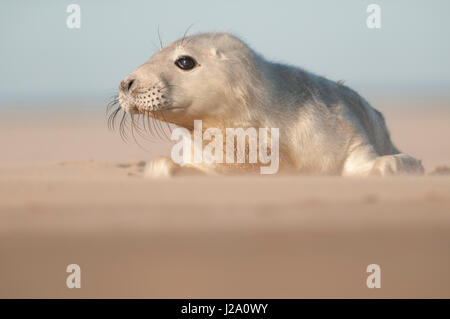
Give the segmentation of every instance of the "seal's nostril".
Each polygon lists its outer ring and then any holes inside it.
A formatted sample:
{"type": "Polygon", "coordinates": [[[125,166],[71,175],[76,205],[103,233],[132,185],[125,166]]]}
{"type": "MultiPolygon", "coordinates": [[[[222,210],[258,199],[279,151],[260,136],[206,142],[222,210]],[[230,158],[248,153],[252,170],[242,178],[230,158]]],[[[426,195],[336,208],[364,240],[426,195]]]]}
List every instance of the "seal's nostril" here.
{"type": "Polygon", "coordinates": [[[134,79],[128,79],[130,80],[125,80],[121,82],[120,87],[125,93],[128,93],[132,88],[135,81],[134,79]]]}
{"type": "Polygon", "coordinates": [[[127,88],[128,92],[130,90],[132,86],[135,81],[136,80],[133,79],[129,80],[127,88]]]}

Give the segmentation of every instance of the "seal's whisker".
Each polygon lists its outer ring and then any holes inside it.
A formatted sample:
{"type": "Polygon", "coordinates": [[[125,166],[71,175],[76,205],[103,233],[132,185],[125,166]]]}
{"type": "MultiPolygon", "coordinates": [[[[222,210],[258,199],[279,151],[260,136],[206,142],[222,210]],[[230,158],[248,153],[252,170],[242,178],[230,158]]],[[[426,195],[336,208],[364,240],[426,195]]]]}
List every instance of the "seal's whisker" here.
{"type": "Polygon", "coordinates": [[[119,127],[119,132],[121,137],[124,142],[126,142],[128,141],[128,137],[125,130],[125,123],[127,115],[127,113],[125,112],[123,112],[123,115],[120,122],[119,127]]]}
{"type": "Polygon", "coordinates": [[[139,132],[139,127],[137,126],[135,126],[134,117],[134,115],[131,115],[131,134],[133,138],[133,139],[138,146],[139,147],[143,150],[145,151],[149,151],[141,145],[136,137],[135,132],[134,130],[136,129],[138,134],[142,137],[139,132]]]}
{"type": "Polygon", "coordinates": [[[120,112],[121,108],[119,104],[119,100],[118,95],[114,95],[111,100],[107,105],[106,111],[106,115],[108,116],[107,124],[108,128],[114,130],[115,124],[115,120],[118,113],[120,112]],[[117,106],[117,108],[112,111],[110,110],[117,106]],[[109,116],[107,115],[110,114],[109,116]]]}
{"type": "Polygon", "coordinates": [[[160,44],[160,49],[164,48],[163,47],[163,45],[160,33],[159,25],[158,24],[157,31],[158,37],[160,44]]]}
{"type": "Polygon", "coordinates": [[[150,136],[155,136],[160,139],[162,139],[161,138],[158,132],[156,123],[155,123],[156,121],[153,115],[150,114],[151,113],[153,114],[153,111],[149,110],[148,109],[145,113],[145,114],[147,125],[148,130],[146,131],[148,132],[152,135],[150,136]]]}
{"type": "Polygon", "coordinates": [[[108,119],[108,128],[114,130],[115,130],[115,122],[117,115],[121,110],[121,107],[119,106],[112,112],[108,119]]]}
{"type": "Polygon", "coordinates": [[[156,122],[158,130],[161,134],[161,138],[163,141],[166,137],[166,135],[163,129],[163,127],[160,118],[160,112],[159,110],[155,110],[156,122]]]}
{"type": "Polygon", "coordinates": [[[155,141],[145,134],[147,131],[145,127],[145,123],[143,114],[137,114],[138,118],[135,122],[134,119],[133,115],[132,117],[132,126],[136,131],[136,132],[139,136],[140,137],[146,141],[153,142],[155,141]],[[142,122],[143,126],[141,126],[140,122],[140,118],[141,116],[143,120],[142,122]]]}
{"type": "Polygon", "coordinates": [[[151,135],[155,136],[155,131],[154,122],[153,124],[154,119],[151,117],[150,112],[148,109],[145,113],[146,118],[147,126],[151,135]]]}
{"type": "Polygon", "coordinates": [[[158,118],[157,119],[158,128],[161,133],[161,140],[168,139],[166,131],[165,132],[161,117],[161,113],[159,110],[155,112],[158,118]]]}
{"type": "Polygon", "coordinates": [[[162,111],[158,111],[159,115],[160,118],[163,118],[158,120],[160,128],[161,131],[164,138],[165,139],[168,141],[170,141],[170,138],[167,133],[166,129],[167,121],[166,121],[162,111]]]}
{"type": "Polygon", "coordinates": [[[109,101],[108,105],[114,104],[118,102],[119,96],[118,94],[113,94],[110,99],[110,103],[109,101]]]}
{"type": "Polygon", "coordinates": [[[122,116],[119,122],[119,133],[121,137],[122,140],[126,142],[127,140],[125,136],[126,135],[124,125],[124,121],[126,117],[126,112],[122,111],[122,116]]]}
{"type": "Polygon", "coordinates": [[[184,42],[186,39],[187,34],[191,28],[192,28],[195,23],[193,23],[189,25],[185,31],[181,40],[181,42],[180,46],[183,46],[184,42]]]}
{"type": "MultiPolygon", "coordinates": [[[[171,136],[172,132],[172,131],[169,124],[166,119],[164,115],[164,112],[160,111],[161,117],[163,118],[163,122],[166,124],[165,127],[166,128],[167,128],[170,133],[171,136]]],[[[171,140],[169,136],[168,137],[167,132],[163,127],[164,136],[165,136],[167,140],[171,140]]]]}
{"type": "Polygon", "coordinates": [[[143,128],[145,132],[149,132],[149,128],[146,127],[146,122],[148,122],[148,119],[147,121],[146,117],[148,118],[146,114],[146,112],[145,112],[142,114],[139,115],[142,117],[142,122],[143,128]]]}
{"type": "Polygon", "coordinates": [[[156,134],[157,134],[158,138],[163,139],[159,131],[160,131],[159,123],[158,122],[156,118],[156,114],[155,111],[151,110],[152,116],[152,122],[154,126],[156,134]]]}
{"type": "Polygon", "coordinates": [[[158,51],[161,49],[152,41],[151,40],[152,45],[153,45],[155,50],[158,51]]]}

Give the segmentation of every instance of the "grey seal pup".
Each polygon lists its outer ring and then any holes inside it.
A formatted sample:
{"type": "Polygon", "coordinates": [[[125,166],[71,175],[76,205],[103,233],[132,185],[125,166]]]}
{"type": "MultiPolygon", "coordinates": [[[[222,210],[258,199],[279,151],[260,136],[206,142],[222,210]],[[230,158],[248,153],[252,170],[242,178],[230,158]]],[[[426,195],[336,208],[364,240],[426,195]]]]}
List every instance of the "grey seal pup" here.
{"type": "MultiPolygon", "coordinates": [[[[342,83],[329,80],[298,67],[269,61],[253,50],[243,41],[228,33],[205,33],[182,38],[168,45],[157,52],[146,62],[128,75],[120,84],[118,101],[121,109],[129,116],[141,115],[150,117],[192,130],[194,120],[202,120],[203,128],[213,127],[223,129],[231,127],[279,127],[279,155],[280,171],[302,174],[357,176],[407,174],[422,174],[424,170],[420,161],[399,151],[392,142],[382,114],[374,108],[356,92],[342,83]]],[[[181,166],[170,158],[158,157],[147,165],[146,174],[153,177],[170,176],[186,173],[219,174],[238,174],[254,172],[253,164],[240,165],[209,163],[202,162],[181,166]]]]}

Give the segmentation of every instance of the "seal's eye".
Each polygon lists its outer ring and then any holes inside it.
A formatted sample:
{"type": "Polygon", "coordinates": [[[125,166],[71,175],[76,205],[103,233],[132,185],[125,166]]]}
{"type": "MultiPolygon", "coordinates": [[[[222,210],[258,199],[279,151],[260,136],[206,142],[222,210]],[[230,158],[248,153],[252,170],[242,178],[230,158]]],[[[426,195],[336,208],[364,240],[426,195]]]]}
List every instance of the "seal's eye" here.
{"type": "Polygon", "coordinates": [[[197,63],[192,57],[188,56],[181,56],[175,61],[175,65],[181,69],[184,70],[190,70],[194,68],[197,64],[197,63]]]}

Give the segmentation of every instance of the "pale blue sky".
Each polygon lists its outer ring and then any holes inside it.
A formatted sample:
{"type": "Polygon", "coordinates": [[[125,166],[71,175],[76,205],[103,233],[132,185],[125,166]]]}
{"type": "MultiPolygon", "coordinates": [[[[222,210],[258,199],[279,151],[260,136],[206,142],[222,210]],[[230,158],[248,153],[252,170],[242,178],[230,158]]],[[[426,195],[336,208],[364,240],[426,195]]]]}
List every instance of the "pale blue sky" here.
{"type": "Polygon", "coordinates": [[[181,1],[159,0],[119,0],[111,1],[89,0],[1,0],[0,5],[0,102],[57,100],[68,97],[74,99],[105,99],[113,93],[121,79],[151,56],[158,44],[157,27],[165,44],[181,37],[188,26],[194,23],[190,33],[213,31],[230,31],[243,38],[255,49],[269,59],[296,65],[335,80],[344,79],[347,84],[364,94],[378,94],[389,95],[400,89],[402,95],[433,94],[445,95],[450,90],[450,0],[400,0],[343,0],[239,1],[189,0],[181,1]],[[366,28],[366,6],[374,2],[381,6],[382,28],[377,30],[366,28]],[[67,29],[66,24],[66,6],[72,3],[81,5],[81,29],[67,29]]]}

